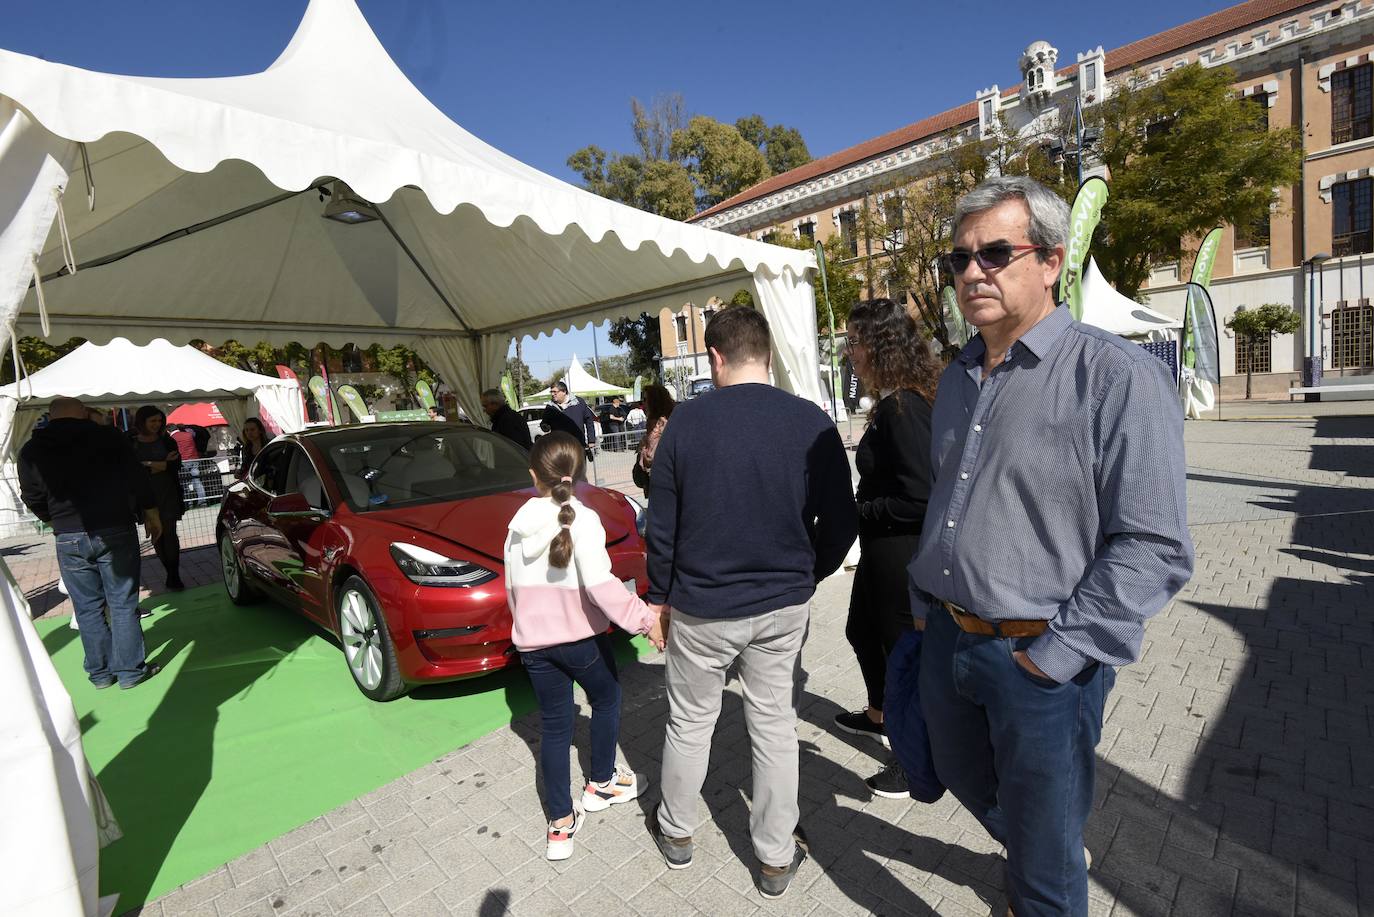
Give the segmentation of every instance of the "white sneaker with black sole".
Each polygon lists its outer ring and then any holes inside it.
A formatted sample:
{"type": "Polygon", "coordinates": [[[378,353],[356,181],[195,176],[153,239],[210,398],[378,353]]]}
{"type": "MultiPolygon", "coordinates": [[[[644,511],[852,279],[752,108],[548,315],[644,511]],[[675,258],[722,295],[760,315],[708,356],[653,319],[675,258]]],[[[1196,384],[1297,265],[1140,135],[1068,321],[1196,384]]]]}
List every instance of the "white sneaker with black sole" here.
{"type": "Polygon", "coordinates": [[[587,782],[582,797],[582,808],[588,812],[602,811],[613,805],[629,802],[637,797],[647,788],[648,780],[634,773],[617,768],[611,779],[603,783],[587,782]]]}

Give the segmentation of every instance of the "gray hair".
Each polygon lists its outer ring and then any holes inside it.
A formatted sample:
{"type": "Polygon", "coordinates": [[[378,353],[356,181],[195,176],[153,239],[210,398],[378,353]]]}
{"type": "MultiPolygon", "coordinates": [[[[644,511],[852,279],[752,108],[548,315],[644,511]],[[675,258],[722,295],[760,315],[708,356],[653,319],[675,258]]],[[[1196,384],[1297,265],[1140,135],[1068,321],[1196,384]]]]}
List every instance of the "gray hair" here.
{"type": "Polygon", "coordinates": [[[484,398],[500,401],[504,403],[507,400],[504,394],[499,388],[491,388],[481,392],[481,397],[484,398]]]}
{"type": "MultiPolygon", "coordinates": [[[[954,215],[952,235],[957,235],[960,224],[965,217],[992,209],[1007,200],[1017,198],[1024,201],[1029,212],[1028,236],[1031,243],[1049,249],[1066,246],[1068,237],[1069,209],[1064,200],[1042,184],[1026,176],[999,176],[985,180],[957,202],[954,215]]],[[[1045,260],[1046,252],[1037,252],[1039,260],[1045,260]]]]}

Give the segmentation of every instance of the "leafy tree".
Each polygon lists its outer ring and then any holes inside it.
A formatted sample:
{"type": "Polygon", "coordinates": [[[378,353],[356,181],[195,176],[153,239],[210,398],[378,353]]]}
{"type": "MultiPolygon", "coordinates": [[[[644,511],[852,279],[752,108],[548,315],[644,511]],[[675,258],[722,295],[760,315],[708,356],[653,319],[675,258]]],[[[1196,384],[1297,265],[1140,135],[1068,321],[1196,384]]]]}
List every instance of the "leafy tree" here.
{"type": "Polygon", "coordinates": [[[743,138],[763,153],[772,174],[779,174],[810,162],[811,158],[804,140],[797,129],[778,125],[768,126],[761,115],[755,114],[737,120],[734,125],[743,138]]]}
{"type": "Polygon", "coordinates": [[[656,381],[660,381],[661,353],[660,327],[658,314],[642,313],[639,318],[625,318],[611,321],[607,337],[613,345],[627,348],[627,371],[632,377],[642,375],[656,381]]]}
{"type": "Polygon", "coordinates": [[[231,339],[219,346],[209,348],[210,355],[221,362],[232,367],[250,372],[268,375],[275,375],[275,365],[281,361],[276,348],[266,342],[261,341],[251,346],[245,345],[236,340],[231,339]]]}
{"type": "Polygon", "coordinates": [[[645,161],[667,160],[671,158],[671,146],[673,134],[687,126],[688,118],[684,99],[680,93],[663,93],[655,96],[647,107],[636,98],[631,98],[632,131],[641,156],[645,161]]]}
{"type": "Polygon", "coordinates": [[[1133,298],[1147,280],[1152,266],[1178,260],[1216,224],[1249,225],[1266,216],[1278,188],[1300,180],[1301,143],[1300,128],[1269,129],[1266,110],[1234,93],[1235,73],[1226,67],[1207,68],[1194,64],[1174,69],[1154,83],[1143,85],[1136,74],[1126,85],[1116,85],[1107,100],[1089,110],[1090,122],[1102,130],[1097,154],[1109,169],[1111,191],[1092,251],[1105,276],[1122,294],[1133,298]]]}
{"type": "Polygon", "coordinates": [[[686,128],[673,134],[671,149],[673,157],[684,163],[696,187],[696,199],[699,209],[708,208],[767,178],[770,174],[768,162],[758,148],[743,137],[736,128],[706,116],[693,116],[686,128]]]}
{"type": "Polygon", "coordinates": [[[374,344],[367,351],[373,360],[378,371],[393,377],[410,403],[416,404],[416,397],[414,387],[417,380],[422,379],[434,386],[438,380],[435,374],[411,348],[401,345],[386,347],[374,344]]]}
{"type": "MultiPolygon", "coordinates": [[[[507,370],[511,375],[512,382],[519,400],[522,404],[526,394],[531,393],[540,389],[534,373],[523,360],[519,345],[517,345],[517,353],[507,360],[507,370]]],[[[512,405],[513,408],[520,405],[512,405]]]]}
{"type": "Polygon", "coordinates": [[[1290,306],[1276,303],[1268,303],[1251,310],[1242,308],[1225,321],[1225,326],[1243,339],[1246,351],[1246,400],[1251,398],[1252,370],[1254,346],[1256,341],[1269,338],[1274,334],[1292,334],[1301,327],[1301,318],[1290,306]]]}
{"type": "Polygon", "coordinates": [[[742,288],[733,293],[727,305],[742,305],[751,308],[756,308],[754,297],[748,289],[742,288]]]}
{"type": "Polygon", "coordinates": [[[594,144],[576,152],[568,160],[568,165],[582,177],[584,188],[600,196],[621,202],[645,211],[673,219],[685,220],[696,212],[695,193],[691,175],[681,163],[664,160],[647,160],[640,156],[628,154],[609,154],[594,144]]]}
{"type": "MultiPolygon", "coordinates": [[[[62,343],[51,343],[40,337],[25,336],[19,339],[18,346],[21,361],[26,373],[31,374],[47,366],[71,352],[85,342],[83,338],[73,337],[62,343]]],[[[7,351],[0,362],[0,383],[7,384],[15,382],[15,370],[12,352],[7,351]]]]}

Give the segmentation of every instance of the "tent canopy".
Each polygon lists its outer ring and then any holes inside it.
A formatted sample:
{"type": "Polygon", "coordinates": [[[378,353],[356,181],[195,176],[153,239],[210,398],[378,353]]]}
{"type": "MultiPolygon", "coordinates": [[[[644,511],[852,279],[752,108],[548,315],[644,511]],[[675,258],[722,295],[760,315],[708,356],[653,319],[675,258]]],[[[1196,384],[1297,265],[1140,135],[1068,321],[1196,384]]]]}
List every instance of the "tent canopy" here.
{"type": "Polygon", "coordinates": [[[0,387],[0,456],[25,442],[37,419],[55,397],[75,397],[91,405],[127,405],[132,401],[182,402],[215,401],[237,430],[253,408],[247,402],[254,398],[267,410],[285,433],[305,428],[298,382],[249,372],[226,365],[191,346],[177,346],[160,339],[140,347],[121,337],[102,345],[88,342],[50,365],[15,383],[0,387]]]}
{"type": "Polygon", "coordinates": [[[1126,338],[1140,338],[1159,331],[1181,330],[1182,322],[1140,304],[1119,293],[1102,275],[1094,260],[1090,256],[1082,282],[1083,302],[1082,322],[1126,338]]]}
{"type": "MultiPolygon", "coordinates": [[[[561,378],[567,385],[570,393],[582,398],[593,397],[612,397],[617,396],[626,397],[630,396],[630,389],[613,385],[594,376],[585,370],[576,354],[574,353],[567,371],[561,378]]],[[[547,388],[527,397],[528,402],[546,401],[551,399],[551,389],[547,388]]]]}
{"type": "MultiPolygon", "coordinates": [[[[446,379],[471,417],[478,416],[478,392],[498,383],[511,334],[564,328],[749,290],[773,327],[778,384],[818,401],[811,255],[654,216],[590,194],[524,165],[468,134],[431,104],[396,67],[352,0],[312,0],[293,39],[266,72],[218,79],[167,79],[102,74],[0,50],[0,185],[23,189],[8,199],[0,192],[0,225],[15,224],[0,248],[0,261],[23,267],[34,224],[55,216],[51,192],[75,181],[77,192],[60,199],[67,234],[41,226],[38,264],[52,333],[104,341],[116,333],[138,340],[204,338],[343,343],[408,342],[446,379]],[[351,225],[322,218],[329,200],[350,191],[376,219],[351,225]],[[94,182],[94,210],[86,201],[94,182]]],[[[26,291],[19,333],[36,334],[41,324],[36,289],[26,291]]],[[[18,305],[0,290],[0,317],[7,326],[18,305]]]]}

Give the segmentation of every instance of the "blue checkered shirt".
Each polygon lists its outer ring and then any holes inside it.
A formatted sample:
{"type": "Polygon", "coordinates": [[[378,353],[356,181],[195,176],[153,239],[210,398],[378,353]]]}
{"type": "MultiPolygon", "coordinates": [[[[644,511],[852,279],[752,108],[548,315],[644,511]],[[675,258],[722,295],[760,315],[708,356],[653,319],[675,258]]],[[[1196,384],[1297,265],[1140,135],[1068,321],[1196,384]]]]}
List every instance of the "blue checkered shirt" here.
{"type": "Polygon", "coordinates": [[[983,379],[984,340],[976,336],[950,364],[941,379],[932,419],[933,486],[918,552],[910,567],[915,617],[923,618],[932,600],[948,600],[990,621],[1043,619],[1050,627],[1027,648],[1031,660],[1055,681],[1066,682],[1093,661],[1122,666],[1138,658],[1146,619],[1157,613],[1191,576],[1194,555],[1186,523],[1183,417],[1178,394],[1161,362],[1140,347],[1074,320],[1062,305],[1011,346],[1004,361],[983,379]]]}

